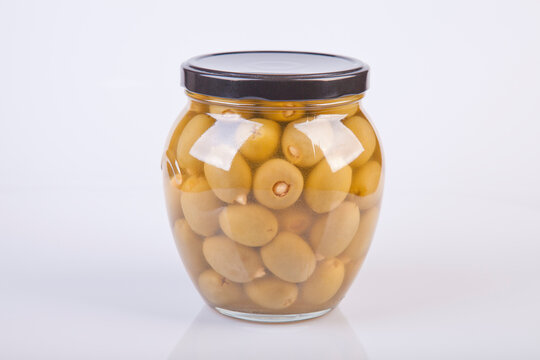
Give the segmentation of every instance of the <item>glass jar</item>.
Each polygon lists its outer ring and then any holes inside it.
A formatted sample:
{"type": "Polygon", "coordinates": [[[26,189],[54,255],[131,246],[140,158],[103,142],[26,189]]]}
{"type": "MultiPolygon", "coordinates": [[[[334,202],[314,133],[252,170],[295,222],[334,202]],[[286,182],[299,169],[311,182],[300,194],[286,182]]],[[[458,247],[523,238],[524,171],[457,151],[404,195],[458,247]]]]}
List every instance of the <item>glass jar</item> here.
{"type": "Polygon", "coordinates": [[[187,88],[188,104],[173,127],[167,143],[162,163],[166,202],[176,244],[187,271],[204,300],[212,307],[226,315],[249,320],[269,322],[295,321],[323,315],[336,306],[345,294],[366,257],[377,222],[383,186],[383,157],[377,134],[359,104],[367,87],[368,66],[357,60],[333,55],[295,52],[239,52],[208,55],[194,58],[183,64],[183,85],[187,88]]]}

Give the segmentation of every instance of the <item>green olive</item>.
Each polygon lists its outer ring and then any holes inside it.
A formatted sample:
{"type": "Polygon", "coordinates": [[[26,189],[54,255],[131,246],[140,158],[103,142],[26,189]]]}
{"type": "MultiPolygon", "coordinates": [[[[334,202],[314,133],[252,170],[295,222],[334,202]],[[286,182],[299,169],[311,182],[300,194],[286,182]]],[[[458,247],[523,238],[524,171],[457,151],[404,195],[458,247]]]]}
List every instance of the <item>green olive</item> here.
{"type": "Polygon", "coordinates": [[[238,301],[242,296],[242,288],[240,285],[230,281],[212,269],[209,269],[201,273],[198,279],[198,287],[201,293],[206,300],[214,305],[221,306],[229,304],[238,301]]]}
{"type": "Polygon", "coordinates": [[[296,285],[292,283],[286,282],[272,276],[267,276],[253,281],[244,285],[244,289],[249,298],[258,305],[265,308],[277,310],[286,308],[293,304],[296,300],[298,295],[298,289],[296,285]]]}
{"type": "Polygon", "coordinates": [[[209,113],[217,115],[234,115],[236,114],[245,119],[250,119],[253,115],[253,110],[232,105],[228,106],[218,105],[209,105],[209,113]]]}
{"type": "Polygon", "coordinates": [[[369,195],[375,193],[378,187],[380,182],[381,172],[381,166],[377,161],[371,160],[353,171],[352,180],[350,191],[351,193],[361,197],[369,195]]]}
{"type": "Polygon", "coordinates": [[[363,117],[359,116],[354,116],[343,121],[343,124],[347,127],[352,131],[363,146],[364,150],[357,158],[350,163],[350,166],[357,167],[367,162],[370,158],[374,152],[375,148],[377,144],[377,138],[375,132],[367,119],[363,117]]]}
{"type": "Polygon", "coordinates": [[[181,193],[180,188],[182,181],[182,174],[173,175],[173,176],[169,178],[168,174],[164,174],[164,188],[167,210],[170,221],[172,226],[176,220],[184,217],[181,204],[181,193]]]}
{"type": "Polygon", "coordinates": [[[308,167],[312,166],[321,160],[324,154],[318,144],[314,144],[310,138],[303,132],[298,129],[297,125],[301,124],[305,124],[309,122],[306,118],[301,120],[295,121],[287,125],[283,133],[282,140],[282,151],[288,161],[297,166],[302,167],[308,167]]]}
{"type": "Polygon", "coordinates": [[[192,176],[186,180],[182,186],[182,191],[181,202],[182,208],[185,218],[192,229],[197,233],[204,236],[209,236],[215,234],[219,227],[218,219],[218,215],[221,210],[222,204],[212,191],[209,186],[205,178],[201,176],[192,176]]]}
{"type": "Polygon", "coordinates": [[[203,168],[203,162],[192,156],[189,152],[195,143],[214,123],[214,119],[207,115],[200,114],[195,116],[187,123],[178,140],[177,153],[177,159],[181,168],[187,169],[187,172],[191,174],[198,174],[202,172],[203,168]]]}
{"type": "Polygon", "coordinates": [[[258,127],[254,127],[248,139],[241,146],[240,151],[247,159],[256,162],[264,161],[274,155],[279,145],[281,131],[281,127],[275,121],[264,119],[251,119],[250,121],[263,125],[258,127]]]}
{"type": "Polygon", "coordinates": [[[379,186],[379,187],[375,193],[366,196],[360,197],[354,195],[350,195],[351,197],[351,201],[354,201],[358,206],[361,211],[365,210],[370,209],[376,206],[380,203],[382,196],[382,186],[379,186]]]}
{"type": "Polygon", "coordinates": [[[268,109],[262,108],[261,112],[264,117],[269,119],[278,121],[283,122],[295,120],[301,118],[305,112],[302,108],[304,104],[297,102],[288,102],[270,101],[261,102],[263,106],[268,107],[268,109]],[[278,109],[271,109],[273,108],[280,108],[278,109]]]}
{"type": "Polygon", "coordinates": [[[371,160],[353,172],[353,178],[351,186],[349,198],[357,204],[360,210],[366,210],[374,207],[381,202],[383,190],[383,179],[384,175],[381,167],[378,162],[371,160]]]}
{"type": "Polygon", "coordinates": [[[261,246],[266,244],[272,240],[276,235],[278,230],[278,222],[274,214],[263,206],[256,204],[248,204],[246,205],[229,205],[219,214],[219,223],[222,230],[228,237],[243,245],[250,246],[261,246]]]}
{"type": "Polygon", "coordinates": [[[345,272],[344,264],[338,258],[330,258],[320,262],[312,275],[303,285],[301,291],[301,298],[307,303],[318,305],[322,304],[331,299],[337,292],[343,283],[345,272]]]}
{"type": "Polygon", "coordinates": [[[175,174],[175,175],[169,178],[169,182],[168,183],[170,187],[178,190],[182,190],[183,180],[184,178],[182,174],[180,172],[179,174],[175,174]]]}
{"type": "Polygon", "coordinates": [[[205,239],[203,243],[203,253],[206,260],[215,271],[232,281],[242,283],[248,282],[265,274],[264,268],[259,254],[255,249],[241,245],[225,236],[213,236],[205,239]]]}
{"type": "Polygon", "coordinates": [[[343,262],[345,269],[345,273],[343,281],[341,287],[333,298],[332,302],[336,302],[340,300],[349,288],[363,264],[364,262],[364,257],[358,260],[352,261],[348,259],[345,261],[343,261],[341,256],[338,258],[343,262]]]}
{"type": "Polygon", "coordinates": [[[200,273],[208,267],[208,266],[202,252],[202,239],[196,234],[192,230],[185,219],[179,219],[174,224],[173,233],[177,249],[187,270],[191,277],[195,279],[200,273]]]}
{"type": "Polygon", "coordinates": [[[300,235],[306,232],[306,231],[311,225],[313,221],[313,212],[305,206],[301,205],[294,205],[283,210],[279,211],[278,216],[279,227],[281,231],[286,231],[294,233],[300,235]]]}
{"type": "Polygon", "coordinates": [[[255,198],[262,204],[272,209],[283,209],[293,204],[300,197],[303,187],[303,176],[299,169],[287,161],[282,159],[271,159],[260,166],[255,173],[253,183],[253,190],[255,198]]]}
{"type": "Polygon", "coordinates": [[[365,256],[369,248],[376,227],[380,209],[377,207],[361,212],[359,226],[350,243],[341,256],[344,259],[350,259],[351,261],[360,259],[365,256]]]}
{"type": "Polygon", "coordinates": [[[360,218],[360,211],[355,203],[348,201],[343,201],[337,208],[326,214],[319,217],[315,222],[310,233],[310,242],[312,247],[319,258],[328,258],[336,256],[343,252],[351,242],[359,226],[360,218]]]}
{"type": "Polygon", "coordinates": [[[210,186],[218,198],[227,203],[232,203],[236,202],[242,204],[246,204],[247,200],[247,195],[251,189],[252,179],[251,169],[247,163],[241,155],[237,154],[234,158],[228,171],[218,168],[207,163],[204,164],[204,172],[210,186]]]}
{"type": "Polygon", "coordinates": [[[330,211],[336,208],[346,197],[350,189],[352,170],[348,165],[335,172],[332,171],[326,159],[318,163],[309,174],[306,181],[304,196],[306,202],[316,213],[322,213],[330,211]]]}
{"type": "Polygon", "coordinates": [[[383,156],[381,148],[380,143],[377,143],[377,145],[372,156],[371,160],[377,161],[380,164],[384,163],[382,161],[383,156]]]}
{"type": "Polygon", "coordinates": [[[165,158],[167,163],[167,167],[168,175],[172,176],[180,172],[178,168],[177,161],[177,156],[178,142],[181,135],[183,131],[186,126],[190,121],[197,113],[194,111],[189,110],[189,111],[181,113],[177,118],[175,124],[167,142],[168,146],[165,153],[165,158]]]}
{"type": "Polygon", "coordinates": [[[279,278],[286,281],[295,283],[307,280],[314,270],[316,265],[315,255],[310,247],[302,238],[295,234],[288,232],[282,232],[277,235],[273,241],[261,248],[260,253],[264,264],[271,272],[279,278]]]}
{"type": "Polygon", "coordinates": [[[356,114],[359,110],[359,106],[358,102],[353,102],[342,105],[328,107],[315,111],[314,113],[315,115],[326,114],[343,114],[347,116],[348,117],[350,117],[356,114]]]}
{"type": "Polygon", "coordinates": [[[204,102],[197,100],[191,100],[189,104],[189,110],[198,113],[205,113],[208,111],[208,107],[204,102]]]}

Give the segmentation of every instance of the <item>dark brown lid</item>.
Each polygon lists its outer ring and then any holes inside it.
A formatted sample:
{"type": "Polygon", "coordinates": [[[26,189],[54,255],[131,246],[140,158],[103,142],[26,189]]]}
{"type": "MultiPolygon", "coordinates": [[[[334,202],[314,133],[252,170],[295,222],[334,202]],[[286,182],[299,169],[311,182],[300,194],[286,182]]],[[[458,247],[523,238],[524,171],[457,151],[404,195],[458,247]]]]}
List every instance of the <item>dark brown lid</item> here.
{"type": "Polygon", "coordinates": [[[182,85],[188,90],[195,93],[211,96],[236,99],[297,100],[331,99],[343,96],[363,93],[368,88],[368,65],[356,59],[342,56],[319,53],[280,51],[245,51],[204,55],[192,58],[182,65],[182,85]]]}

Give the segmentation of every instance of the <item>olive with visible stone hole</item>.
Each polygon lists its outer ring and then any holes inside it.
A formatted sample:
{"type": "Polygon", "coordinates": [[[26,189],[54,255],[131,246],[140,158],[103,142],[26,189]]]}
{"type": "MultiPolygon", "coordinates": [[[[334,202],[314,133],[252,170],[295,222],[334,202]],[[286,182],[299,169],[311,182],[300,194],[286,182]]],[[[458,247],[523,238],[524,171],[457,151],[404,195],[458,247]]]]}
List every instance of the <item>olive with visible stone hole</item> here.
{"type": "Polygon", "coordinates": [[[287,161],[282,159],[271,159],[260,166],[255,173],[253,183],[253,190],[255,198],[262,204],[272,209],[283,209],[293,204],[300,197],[303,187],[303,176],[299,169],[287,161]]]}
{"type": "Polygon", "coordinates": [[[288,161],[297,166],[302,167],[308,167],[312,166],[321,160],[324,155],[318,144],[314,144],[309,137],[297,128],[296,125],[306,123],[308,119],[302,119],[288,124],[283,133],[281,144],[282,144],[282,151],[288,161]]]}
{"type": "Polygon", "coordinates": [[[301,118],[305,112],[302,108],[303,104],[296,102],[288,102],[270,101],[266,101],[262,103],[262,105],[270,108],[265,111],[263,107],[262,114],[263,116],[269,119],[278,121],[283,122],[295,120],[301,118]]]}

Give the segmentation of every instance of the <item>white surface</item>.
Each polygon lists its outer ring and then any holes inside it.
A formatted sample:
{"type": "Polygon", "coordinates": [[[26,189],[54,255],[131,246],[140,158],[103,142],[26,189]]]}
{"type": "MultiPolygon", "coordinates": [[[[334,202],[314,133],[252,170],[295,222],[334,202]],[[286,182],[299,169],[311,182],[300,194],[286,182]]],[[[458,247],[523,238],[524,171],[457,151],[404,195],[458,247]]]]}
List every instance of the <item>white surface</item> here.
{"type": "Polygon", "coordinates": [[[277,352],[285,358],[338,359],[536,359],[540,357],[540,262],[540,172],[539,123],[540,81],[540,4],[534,1],[372,2],[289,2],[279,0],[256,11],[251,1],[204,3],[154,2],[0,2],[0,294],[0,359],[150,359],[235,358],[275,358],[277,352]],[[161,190],[159,163],[167,132],[185,100],[178,83],[180,62],[199,53],[239,49],[291,49],[334,52],[361,58],[372,66],[372,82],[364,104],[381,133],[387,160],[387,185],[380,224],[368,261],[339,309],[321,320],[283,326],[264,326],[229,320],[205,308],[181,266],[168,230],[161,190]]]}

